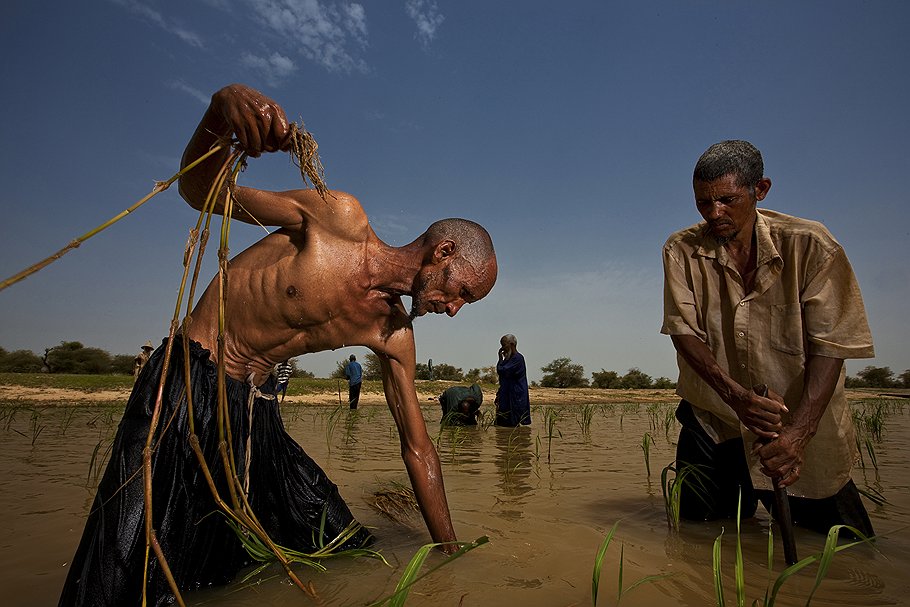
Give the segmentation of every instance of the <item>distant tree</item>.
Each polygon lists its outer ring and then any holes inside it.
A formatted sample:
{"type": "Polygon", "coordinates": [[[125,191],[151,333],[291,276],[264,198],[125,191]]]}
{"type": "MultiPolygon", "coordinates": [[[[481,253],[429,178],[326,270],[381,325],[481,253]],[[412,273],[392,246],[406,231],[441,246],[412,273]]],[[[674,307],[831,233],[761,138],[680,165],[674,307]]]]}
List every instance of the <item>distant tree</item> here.
{"type": "Polygon", "coordinates": [[[625,389],[642,389],[651,388],[653,384],[652,378],[637,368],[632,367],[621,379],[621,387],[625,389]]]}
{"type": "Polygon", "coordinates": [[[105,351],[98,348],[86,348],[82,343],[75,341],[71,342],[64,342],[48,351],[47,361],[51,372],[58,373],[89,374],[105,374],[110,372],[112,362],[111,355],[105,351]]]}
{"type": "Polygon", "coordinates": [[[464,376],[464,380],[473,383],[485,383],[498,384],[498,375],[496,371],[496,366],[486,366],[488,367],[474,368],[470,369],[464,376]]]}
{"type": "Polygon", "coordinates": [[[298,361],[296,358],[292,358],[288,360],[291,368],[291,378],[314,378],[315,376],[313,372],[303,369],[298,366],[298,361]]]}
{"type": "Polygon", "coordinates": [[[845,388],[860,388],[867,387],[865,382],[860,378],[848,375],[845,379],[845,388]]]}
{"type": "Polygon", "coordinates": [[[330,378],[337,378],[344,379],[346,378],[345,371],[345,367],[349,361],[346,359],[344,360],[338,361],[335,370],[331,373],[330,378]]]}
{"type": "Polygon", "coordinates": [[[887,388],[896,386],[893,377],[893,373],[889,367],[880,367],[868,366],[857,373],[858,377],[862,380],[867,387],[880,388],[887,388]]]}
{"type": "Polygon", "coordinates": [[[28,350],[17,350],[12,352],[8,352],[4,349],[0,348],[0,372],[29,373],[35,373],[40,372],[42,365],[42,359],[34,353],[28,350]]]}
{"type": "Polygon", "coordinates": [[[583,365],[577,364],[573,364],[570,358],[566,357],[560,357],[540,369],[544,372],[540,385],[544,387],[556,387],[560,388],[579,387],[585,387],[589,385],[588,381],[585,377],[583,365]]]}
{"type": "Polygon", "coordinates": [[[910,388],[910,368],[901,373],[899,377],[900,386],[904,388],[910,388]]]}
{"type": "Polygon", "coordinates": [[[415,372],[415,379],[422,380],[430,380],[431,376],[429,368],[426,363],[416,363],[415,372]]]}
{"type": "Polygon", "coordinates": [[[131,375],[133,372],[135,361],[135,355],[119,354],[111,357],[110,373],[119,374],[131,375]]]}
{"type": "Polygon", "coordinates": [[[657,389],[672,389],[676,388],[676,384],[677,383],[666,377],[661,376],[654,380],[653,387],[657,389]]]}
{"type": "Polygon", "coordinates": [[[446,363],[434,363],[433,368],[433,377],[435,380],[458,381],[464,381],[464,374],[462,369],[446,363]]]}
{"type": "Polygon", "coordinates": [[[599,372],[592,372],[592,376],[591,385],[596,388],[603,389],[616,389],[621,387],[621,381],[619,375],[614,371],[607,371],[603,369],[599,372]]]}
{"type": "Polygon", "coordinates": [[[363,378],[366,380],[382,380],[382,369],[379,356],[372,352],[368,352],[364,357],[363,370],[363,378]]]}

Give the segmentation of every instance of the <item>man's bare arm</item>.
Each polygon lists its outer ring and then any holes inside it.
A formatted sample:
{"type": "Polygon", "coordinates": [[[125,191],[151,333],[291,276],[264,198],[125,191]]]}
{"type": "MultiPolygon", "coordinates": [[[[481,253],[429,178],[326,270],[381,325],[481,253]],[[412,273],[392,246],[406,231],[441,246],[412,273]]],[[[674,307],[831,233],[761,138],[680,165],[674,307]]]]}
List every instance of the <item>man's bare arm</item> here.
{"type": "Polygon", "coordinates": [[[776,438],[782,427],[781,414],[788,411],[780,396],[769,391],[769,397],[765,398],[756,394],[749,388],[744,387],[734,380],[720,367],[710,349],[697,337],[690,335],[672,335],[671,338],[676,349],[689,365],[733,410],[744,425],[762,439],[776,438]]]}
{"type": "Polygon", "coordinates": [[[839,380],[844,360],[814,355],[809,355],[806,365],[803,390],[799,405],[794,411],[791,418],[781,431],[778,438],[768,443],[755,444],[754,453],[758,455],[762,463],[762,472],[768,476],[780,478],[780,485],[784,487],[791,485],[799,479],[800,471],[803,462],[805,449],[817,431],[819,422],[827,408],[839,380]]]}
{"type": "MultiPolygon", "coordinates": [[[[201,210],[212,185],[229,154],[228,144],[234,139],[238,147],[252,157],[257,157],[264,153],[288,149],[290,133],[289,125],[283,109],[275,102],[261,93],[243,85],[235,84],[223,88],[214,94],[210,105],[185,150],[181,165],[185,167],[208,152],[215,144],[225,144],[225,148],[182,176],[179,183],[180,193],[192,208],[201,210]]],[[[273,226],[296,227],[304,221],[303,209],[321,199],[315,191],[305,190],[278,192],[239,186],[235,190],[235,199],[238,204],[234,209],[233,217],[244,222],[273,226]]],[[[220,197],[215,213],[224,213],[220,197]]]]}
{"type": "MultiPolygon", "coordinates": [[[[455,542],[456,538],[446,498],[441,468],[437,452],[427,432],[414,385],[414,361],[413,340],[411,332],[400,331],[390,338],[389,343],[393,348],[391,355],[378,352],[383,374],[383,385],[387,402],[399,431],[402,456],[426,525],[434,542],[455,542]],[[410,364],[401,358],[407,358],[408,348],[401,341],[410,341],[410,364]]],[[[456,549],[450,545],[443,550],[450,553],[456,549]]]]}

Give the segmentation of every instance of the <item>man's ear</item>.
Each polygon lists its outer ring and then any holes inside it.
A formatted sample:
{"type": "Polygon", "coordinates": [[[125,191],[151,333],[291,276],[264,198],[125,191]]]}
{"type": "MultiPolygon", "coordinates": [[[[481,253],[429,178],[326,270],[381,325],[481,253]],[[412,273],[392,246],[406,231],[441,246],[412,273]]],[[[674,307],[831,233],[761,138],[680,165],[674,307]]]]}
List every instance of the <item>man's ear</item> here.
{"type": "Polygon", "coordinates": [[[446,239],[437,244],[434,250],[434,262],[438,263],[454,256],[457,248],[456,244],[453,240],[446,239]]]}
{"type": "Polygon", "coordinates": [[[764,177],[756,184],[755,188],[756,200],[760,201],[764,199],[768,193],[770,189],[772,184],[770,178],[764,177]]]}

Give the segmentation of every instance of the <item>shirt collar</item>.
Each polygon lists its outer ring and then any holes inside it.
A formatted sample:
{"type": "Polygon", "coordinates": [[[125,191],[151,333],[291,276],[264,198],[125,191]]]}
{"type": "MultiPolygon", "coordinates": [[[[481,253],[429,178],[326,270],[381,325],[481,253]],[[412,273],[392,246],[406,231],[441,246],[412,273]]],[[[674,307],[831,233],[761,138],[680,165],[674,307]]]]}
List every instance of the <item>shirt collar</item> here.
{"type": "MultiPolygon", "coordinates": [[[[757,251],[757,266],[769,264],[778,265],[782,264],[782,259],[772,239],[769,221],[762,213],[762,209],[757,209],[754,229],[756,237],[757,251]]],[[[722,247],[710,234],[707,228],[707,223],[703,223],[701,231],[701,239],[696,254],[708,258],[718,258],[718,252],[722,247]]]]}

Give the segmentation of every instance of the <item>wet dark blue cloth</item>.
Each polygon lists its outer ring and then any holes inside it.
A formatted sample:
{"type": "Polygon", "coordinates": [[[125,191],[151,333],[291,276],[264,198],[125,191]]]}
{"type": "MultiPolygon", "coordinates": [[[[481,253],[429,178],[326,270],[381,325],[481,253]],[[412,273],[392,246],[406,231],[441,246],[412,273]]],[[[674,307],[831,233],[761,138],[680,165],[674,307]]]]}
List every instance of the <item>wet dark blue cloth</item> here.
{"type": "Polygon", "coordinates": [[[525,361],[523,355],[516,351],[509,359],[499,361],[497,365],[497,371],[499,378],[499,388],[497,394],[497,408],[496,425],[505,426],[530,425],[530,410],[527,378],[525,361]]]}
{"type": "MultiPolygon", "coordinates": [[[[58,605],[116,606],[140,604],[145,561],[144,498],[141,464],[166,351],[162,344],[143,368],[130,396],[113,445],[110,460],[100,484],[58,605]]],[[[218,510],[190,445],[182,343],[178,339],[172,352],[152,458],[152,492],[153,526],[180,590],[228,582],[250,559],[218,510]]],[[[250,427],[248,401],[250,386],[227,376],[226,385],[235,466],[241,479],[246,475],[247,437],[250,445],[249,502],[258,519],[276,543],[309,553],[318,541],[322,512],[327,511],[322,542],[327,544],[354,519],[335,486],[284,429],[275,393],[276,381],[273,376],[258,390],[266,396],[254,399],[250,427]]],[[[217,430],[217,368],[200,344],[191,341],[189,360],[195,431],[219,494],[228,501],[227,478],[218,449],[220,441],[217,430]]],[[[148,605],[157,607],[173,602],[173,596],[154,554],[148,561],[148,605]]],[[[354,547],[370,541],[371,535],[363,528],[347,546],[354,547]]]]}

